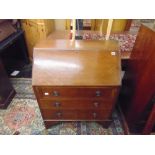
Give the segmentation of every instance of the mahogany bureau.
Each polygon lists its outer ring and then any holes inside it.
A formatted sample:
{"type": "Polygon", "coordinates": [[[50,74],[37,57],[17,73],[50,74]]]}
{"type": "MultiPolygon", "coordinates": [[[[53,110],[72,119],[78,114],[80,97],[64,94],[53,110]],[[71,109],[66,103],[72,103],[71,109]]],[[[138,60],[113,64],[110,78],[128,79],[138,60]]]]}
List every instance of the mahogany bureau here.
{"type": "Polygon", "coordinates": [[[40,109],[46,128],[47,128],[61,121],[96,121],[106,126],[110,125],[111,119],[111,115],[116,102],[120,87],[121,83],[121,79],[120,75],[121,69],[120,58],[120,54],[118,51],[118,43],[114,41],[86,41],[54,40],[40,42],[34,49],[34,59],[33,64],[32,83],[33,87],[40,109]]]}

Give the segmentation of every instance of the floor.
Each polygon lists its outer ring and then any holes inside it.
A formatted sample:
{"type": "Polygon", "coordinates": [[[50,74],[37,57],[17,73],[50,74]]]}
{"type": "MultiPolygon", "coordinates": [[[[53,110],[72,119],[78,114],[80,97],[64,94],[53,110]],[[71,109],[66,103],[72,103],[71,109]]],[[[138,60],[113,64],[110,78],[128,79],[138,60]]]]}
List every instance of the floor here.
{"type": "Polygon", "coordinates": [[[9,70],[9,74],[10,72],[9,77],[12,78],[32,78],[32,63],[24,65],[21,65],[19,61],[18,65],[16,65],[9,70]],[[15,71],[20,71],[18,72],[20,73],[15,76],[11,76],[11,73],[15,71]]]}
{"type": "Polygon", "coordinates": [[[112,122],[108,128],[104,128],[99,124],[95,122],[84,122],[86,121],[80,122],[75,121],[73,122],[62,122],[49,128],[50,129],[45,129],[45,128],[37,102],[34,94],[32,88],[32,79],[30,78],[12,78],[10,79],[17,93],[10,104],[7,109],[3,110],[0,110],[0,134],[10,135],[11,134],[32,135],[65,135],[122,135],[126,134],[125,129],[124,131],[123,121],[120,113],[118,107],[116,107],[112,115],[112,122]]]}
{"type": "MultiPolygon", "coordinates": [[[[31,80],[32,76],[32,65],[30,62],[30,64],[22,66],[23,65],[18,65],[18,67],[13,69],[15,70],[19,70],[20,72],[16,76],[12,76],[10,75],[11,80],[17,92],[17,94],[13,101],[9,110],[10,111],[12,111],[9,118],[6,118],[7,121],[14,117],[15,117],[15,120],[11,120],[16,122],[17,123],[21,119],[21,112],[23,108],[19,108],[20,102],[21,102],[28,106],[30,105],[36,108],[33,109],[37,109],[38,109],[37,103],[34,99],[34,94],[32,93],[31,86],[31,82],[28,82],[31,80]],[[19,111],[19,112],[18,116],[14,116],[14,111],[19,111]],[[19,117],[20,117],[20,119],[18,118],[17,122],[16,117],[19,117]],[[25,86],[23,85],[25,82],[25,86]],[[16,110],[16,106],[18,107],[16,110]],[[13,111],[10,109],[14,109],[13,111]]],[[[93,123],[91,124],[84,123],[82,124],[78,122],[70,123],[66,124],[62,124],[48,130],[48,134],[62,134],[60,133],[67,134],[129,134],[126,124],[118,107],[117,106],[116,114],[115,111],[113,115],[114,121],[115,123],[107,130],[93,123]]],[[[19,130],[21,131],[16,130],[18,128],[18,124],[15,128],[13,125],[9,125],[15,130],[11,131],[6,125],[5,130],[8,131],[4,133],[7,133],[12,134],[12,133],[17,134],[47,134],[47,131],[44,130],[43,123],[40,118],[40,112],[39,114],[37,110],[36,119],[34,116],[35,112],[32,112],[33,110],[30,108],[27,109],[30,113],[29,117],[33,117],[35,123],[32,125],[32,124],[28,127],[23,128],[19,130]],[[39,130],[34,127],[38,126],[39,130]],[[41,124],[36,122],[38,121],[42,123],[41,124]],[[37,124],[37,125],[33,125],[35,124],[37,124]]],[[[27,116],[27,113],[23,115],[27,116]]],[[[3,131],[1,131],[3,134],[4,129],[3,131]]]]}

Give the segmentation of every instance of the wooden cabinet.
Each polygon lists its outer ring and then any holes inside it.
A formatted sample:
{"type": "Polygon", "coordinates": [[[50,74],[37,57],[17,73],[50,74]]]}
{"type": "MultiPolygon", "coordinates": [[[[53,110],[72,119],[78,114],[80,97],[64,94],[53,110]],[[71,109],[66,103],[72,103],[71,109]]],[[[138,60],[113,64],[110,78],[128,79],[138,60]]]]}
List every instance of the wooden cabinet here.
{"type": "MultiPolygon", "coordinates": [[[[125,32],[123,31],[128,30],[126,27],[128,23],[128,28],[131,24],[130,21],[129,23],[127,19],[114,19],[113,21],[111,33],[125,32]]],[[[108,24],[108,19],[96,19],[95,22],[95,29],[93,30],[102,31],[104,33],[106,33],[108,24]]]]}
{"type": "MultiPolygon", "coordinates": [[[[83,30],[95,30],[95,26],[96,22],[95,19],[83,19],[83,30]],[[84,24],[87,23],[89,24],[84,24]]],[[[72,24],[71,19],[66,19],[65,29],[68,30],[72,29],[72,24]]]]}
{"type": "MultiPolygon", "coordinates": [[[[110,32],[115,33],[117,33],[127,31],[130,29],[131,24],[132,20],[130,19],[126,20],[128,19],[115,19],[113,20],[112,31],[110,32]]],[[[89,30],[96,31],[103,31],[101,32],[106,33],[108,24],[108,19],[90,19],[91,23],[90,21],[91,24],[89,25],[91,25],[89,29],[89,30]]],[[[70,30],[71,25],[71,21],[72,20],[68,19],[66,21],[66,30],[70,30]]]]}
{"type": "Polygon", "coordinates": [[[106,33],[108,24],[108,19],[95,19],[95,26],[94,30],[97,31],[101,31],[102,29],[102,32],[106,33]],[[102,23],[102,22],[103,22],[104,23],[102,23]],[[102,28],[101,26],[102,25],[102,28]]]}
{"type": "Polygon", "coordinates": [[[146,121],[151,110],[153,106],[154,102],[150,101],[152,100],[154,95],[155,95],[155,46],[155,28],[153,24],[146,24],[141,26],[137,36],[135,44],[129,60],[128,67],[124,77],[122,90],[121,101],[121,106],[124,113],[130,129],[131,130],[129,131],[142,133],[142,131],[146,123],[146,121]]]}
{"type": "Polygon", "coordinates": [[[23,28],[25,32],[25,36],[28,49],[29,57],[31,61],[33,57],[33,48],[35,44],[40,38],[37,26],[36,24],[26,22],[22,24],[23,26],[23,28]]]}
{"type": "Polygon", "coordinates": [[[34,49],[33,74],[32,72],[32,83],[34,90],[42,115],[46,127],[61,121],[96,121],[101,123],[105,123],[109,124],[111,121],[111,115],[115,105],[119,91],[121,83],[120,73],[121,71],[120,58],[120,54],[118,50],[118,46],[117,42],[113,41],[81,41],[59,40],[46,40],[36,45],[34,49]]]}
{"type": "Polygon", "coordinates": [[[29,53],[29,57],[31,61],[33,58],[33,49],[36,43],[41,40],[44,39],[46,39],[48,35],[52,32],[53,32],[54,28],[54,21],[49,19],[50,20],[44,19],[23,19],[25,20],[21,20],[22,26],[25,32],[25,35],[28,48],[29,53]]]}

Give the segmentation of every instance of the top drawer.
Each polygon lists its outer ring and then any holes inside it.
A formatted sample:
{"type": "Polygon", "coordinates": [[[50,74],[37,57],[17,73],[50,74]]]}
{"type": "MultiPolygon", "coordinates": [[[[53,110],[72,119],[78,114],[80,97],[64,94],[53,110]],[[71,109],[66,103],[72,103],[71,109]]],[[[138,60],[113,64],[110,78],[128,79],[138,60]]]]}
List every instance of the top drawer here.
{"type": "Polygon", "coordinates": [[[113,97],[115,95],[116,89],[117,88],[107,87],[101,87],[103,88],[99,87],[100,88],[94,87],[89,88],[83,87],[36,87],[37,93],[39,94],[39,98],[65,98],[72,97],[77,98],[81,97],[79,98],[85,97],[89,98],[90,97],[98,97],[96,98],[104,97],[108,98],[109,97],[113,97]]]}

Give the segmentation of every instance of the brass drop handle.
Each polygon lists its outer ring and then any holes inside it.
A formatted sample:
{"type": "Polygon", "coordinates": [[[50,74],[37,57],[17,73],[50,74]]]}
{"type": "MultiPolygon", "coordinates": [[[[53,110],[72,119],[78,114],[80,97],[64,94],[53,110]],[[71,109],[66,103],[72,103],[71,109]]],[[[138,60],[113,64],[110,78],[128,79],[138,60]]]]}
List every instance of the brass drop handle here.
{"type": "Polygon", "coordinates": [[[58,118],[62,117],[62,113],[61,112],[57,112],[56,114],[58,118]]]}
{"type": "Polygon", "coordinates": [[[55,96],[59,96],[59,92],[57,91],[53,91],[52,95],[55,96]]]}
{"type": "Polygon", "coordinates": [[[95,107],[99,107],[99,103],[97,102],[95,102],[93,103],[95,107]]]}
{"type": "Polygon", "coordinates": [[[61,103],[60,105],[60,102],[55,102],[54,105],[56,107],[60,107],[61,103]]]}
{"type": "Polygon", "coordinates": [[[101,92],[100,91],[96,91],[96,95],[97,97],[101,96],[101,92]]]}
{"type": "Polygon", "coordinates": [[[96,118],[97,117],[97,113],[94,112],[93,114],[93,118],[96,118]]]}

